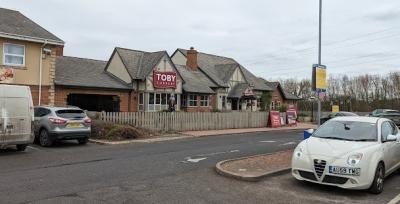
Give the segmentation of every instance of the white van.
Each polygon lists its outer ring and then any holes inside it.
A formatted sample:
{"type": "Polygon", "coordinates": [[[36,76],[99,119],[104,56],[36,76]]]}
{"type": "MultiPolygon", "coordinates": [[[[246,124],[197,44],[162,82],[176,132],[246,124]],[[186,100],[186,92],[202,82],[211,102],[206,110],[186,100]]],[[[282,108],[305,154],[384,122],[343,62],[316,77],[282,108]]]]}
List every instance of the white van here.
{"type": "Polygon", "coordinates": [[[27,145],[32,143],[34,138],[32,128],[32,123],[34,119],[34,114],[32,98],[30,89],[28,86],[24,86],[8,85],[0,84],[0,148],[4,148],[10,145],[16,145],[18,151],[23,151],[26,149],[27,145]]]}

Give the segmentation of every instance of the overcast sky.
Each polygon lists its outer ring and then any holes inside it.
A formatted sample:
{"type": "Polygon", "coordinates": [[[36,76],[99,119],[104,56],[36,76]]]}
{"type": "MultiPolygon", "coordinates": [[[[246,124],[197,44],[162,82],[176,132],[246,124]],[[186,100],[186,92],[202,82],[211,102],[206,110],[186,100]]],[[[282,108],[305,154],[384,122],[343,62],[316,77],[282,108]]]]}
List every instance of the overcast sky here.
{"type": "MultiPolygon", "coordinates": [[[[312,64],[317,62],[318,25],[318,0],[203,0],[199,1],[179,0],[110,0],[106,1],[94,0],[0,0],[0,7],[18,10],[65,41],[65,55],[106,60],[110,57],[113,48],[117,46],[147,51],[167,50],[171,55],[176,48],[188,48],[193,45],[198,51],[231,57],[259,76],[269,79],[295,77],[299,78],[310,77],[312,64]]],[[[366,73],[384,74],[390,71],[400,71],[400,0],[323,0],[323,38],[322,63],[327,65],[329,74],[345,73],[355,75],[366,73]]]]}

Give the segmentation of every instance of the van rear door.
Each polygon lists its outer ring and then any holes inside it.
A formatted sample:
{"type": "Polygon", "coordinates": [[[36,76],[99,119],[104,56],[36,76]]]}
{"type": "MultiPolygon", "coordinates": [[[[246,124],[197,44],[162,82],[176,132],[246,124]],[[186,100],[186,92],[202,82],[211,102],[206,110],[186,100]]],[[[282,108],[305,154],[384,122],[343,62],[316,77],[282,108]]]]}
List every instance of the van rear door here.
{"type": "Polygon", "coordinates": [[[25,142],[31,140],[31,120],[30,99],[25,93],[20,93],[26,91],[25,89],[10,87],[6,87],[11,89],[9,90],[2,90],[2,104],[1,117],[3,121],[3,130],[2,139],[0,139],[0,142],[11,143],[20,142],[18,141],[25,142]]]}

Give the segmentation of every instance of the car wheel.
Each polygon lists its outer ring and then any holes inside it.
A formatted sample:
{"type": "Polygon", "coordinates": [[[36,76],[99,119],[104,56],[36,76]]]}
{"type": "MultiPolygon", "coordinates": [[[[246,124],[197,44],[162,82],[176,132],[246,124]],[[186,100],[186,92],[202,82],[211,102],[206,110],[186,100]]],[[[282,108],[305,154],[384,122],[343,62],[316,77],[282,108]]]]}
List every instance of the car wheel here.
{"type": "Polygon", "coordinates": [[[382,163],[379,163],[375,173],[374,179],[372,184],[369,190],[372,193],[376,194],[380,194],[383,190],[383,185],[384,181],[385,173],[384,167],[382,163]]]}
{"type": "Polygon", "coordinates": [[[16,145],[17,151],[25,151],[27,147],[27,145],[25,144],[18,144],[20,145],[16,145]]]}
{"type": "Polygon", "coordinates": [[[39,144],[44,147],[48,147],[52,145],[53,143],[53,142],[49,136],[48,132],[46,130],[42,130],[39,135],[39,144]]]}
{"type": "Polygon", "coordinates": [[[80,138],[82,139],[78,139],[78,143],[82,145],[84,145],[88,143],[88,138],[80,138]]]}

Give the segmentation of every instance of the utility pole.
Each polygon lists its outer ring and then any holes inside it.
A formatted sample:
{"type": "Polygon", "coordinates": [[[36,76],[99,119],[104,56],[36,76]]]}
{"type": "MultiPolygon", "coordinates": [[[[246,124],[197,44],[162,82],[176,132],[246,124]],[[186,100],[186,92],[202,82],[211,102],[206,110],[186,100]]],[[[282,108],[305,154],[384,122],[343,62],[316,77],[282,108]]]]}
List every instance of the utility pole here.
{"type": "MultiPolygon", "coordinates": [[[[318,65],[321,66],[321,46],[322,28],[322,0],[319,0],[319,34],[318,51],[318,65]]],[[[317,115],[318,127],[322,124],[320,124],[321,114],[321,106],[320,93],[321,92],[317,91],[318,111],[317,115]]]]}

